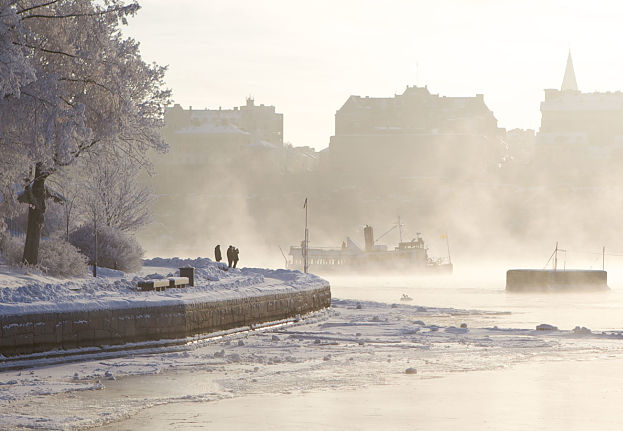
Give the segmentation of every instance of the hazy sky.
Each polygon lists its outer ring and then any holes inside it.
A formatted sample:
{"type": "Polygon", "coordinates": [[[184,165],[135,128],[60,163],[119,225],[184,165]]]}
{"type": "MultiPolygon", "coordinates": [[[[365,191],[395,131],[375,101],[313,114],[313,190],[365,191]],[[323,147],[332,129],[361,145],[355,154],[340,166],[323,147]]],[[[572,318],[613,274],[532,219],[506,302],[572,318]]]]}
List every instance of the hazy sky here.
{"type": "Polygon", "coordinates": [[[253,95],[256,102],[275,106],[284,116],[284,139],[296,145],[307,145],[320,149],[325,148],[334,130],[334,115],[350,95],[389,97],[404,91],[406,85],[427,85],[432,92],[448,96],[471,96],[480,92],[503,128],[538,128],[540,121],[539,105],[545,88],[560,88],[568,51],[571,47],[579,87],[583,91],[614,91],[623,89],[623,5],[620,1],[444,0],[418,1],[317,0],[306,2],[295,0],[141,0],[142,9],[126,31],[140,41],[144,59],[169,65],[167,81],[176,103],[196,109],[240,106],[248,95],[253,95]]]}

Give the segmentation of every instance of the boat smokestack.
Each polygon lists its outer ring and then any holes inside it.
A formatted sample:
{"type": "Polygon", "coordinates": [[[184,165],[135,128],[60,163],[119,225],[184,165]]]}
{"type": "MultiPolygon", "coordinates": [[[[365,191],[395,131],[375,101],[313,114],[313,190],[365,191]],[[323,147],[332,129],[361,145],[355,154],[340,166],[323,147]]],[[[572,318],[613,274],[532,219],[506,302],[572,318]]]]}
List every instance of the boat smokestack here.
{"type": "Polygon", "coordinates": [[[374,238],[373,229],[371,226],[367,225],[364,228],[365,252],[366,251],[372,251],[374,248],[374,238]]]}

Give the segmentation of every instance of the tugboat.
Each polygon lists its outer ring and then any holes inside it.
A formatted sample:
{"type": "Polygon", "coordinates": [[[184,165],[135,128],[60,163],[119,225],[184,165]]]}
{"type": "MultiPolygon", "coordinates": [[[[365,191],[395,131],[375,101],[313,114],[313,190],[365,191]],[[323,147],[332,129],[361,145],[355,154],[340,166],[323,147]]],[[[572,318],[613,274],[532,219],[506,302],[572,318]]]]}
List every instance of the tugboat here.
{"type": "Polygon", "coordinates": [[[395,228],[403,226],[399,223],[375,240],[372,226],[366,225],[364,229],[364,248],[359,247],[349,236],[342,243],[341,247],[307,247],[308,242],[304,240],[300,246],[291,246],[289,253],[292,259],[288,261],[287,269],[304,270],[308,268],[310,272],[319,273],[354,273],[358,274],[373,273],[396,273],[417,275],[452,274],[453,267],[448,249],[448,258],[433,258],[428,255],[428,249],[420,233],[410,241],[400,241],[392,251],[387,246],[374,244],[380,239],[395,228]]]}

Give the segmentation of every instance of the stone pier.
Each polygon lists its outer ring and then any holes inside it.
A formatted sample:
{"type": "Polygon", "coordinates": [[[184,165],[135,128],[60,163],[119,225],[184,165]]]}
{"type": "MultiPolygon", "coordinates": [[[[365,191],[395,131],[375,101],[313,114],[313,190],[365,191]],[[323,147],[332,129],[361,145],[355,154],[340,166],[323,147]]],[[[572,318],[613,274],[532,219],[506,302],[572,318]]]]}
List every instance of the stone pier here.
{"type": "Polygon", "coordinates": [[[7,315],[0,316],[0,353],[5,356],[42,352],[54,349],[69,349],[81,347],[112,345],[154,340],[181,338],[289,318],[330,307],[331,298],[329,284],[323,287],[287,293],[280,293],[216,301],[184,303],[137,308],[104,309],[98,310],[7,315]]]}

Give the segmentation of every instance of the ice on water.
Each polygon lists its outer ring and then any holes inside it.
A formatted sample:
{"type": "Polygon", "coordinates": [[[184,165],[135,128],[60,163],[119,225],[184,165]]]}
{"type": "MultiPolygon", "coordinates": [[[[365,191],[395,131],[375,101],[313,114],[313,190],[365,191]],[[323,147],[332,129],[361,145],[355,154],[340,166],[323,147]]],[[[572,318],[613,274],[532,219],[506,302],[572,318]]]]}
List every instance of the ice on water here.
{"type": "Polygon", "coordinates": [[[505,313],[372,301],[334,299],[332,308],[282,326],[235,333],[214,339],[202,340],[172,349],[162,348],[118,358],[94,358],[89,361],[0,373],[0,419],[5,426],[51,429],[76,429],[107,423],[133,414],[149,406],[186,401],[211,401],[257,394],[301,393],[359,387],[444,376],[457,372],[497,369],[538,357],[557,356],[589,357],[623,355],[623,339],[618,332],[561,329],[543,330],[497,326],[509,314],[505,313]]]}

